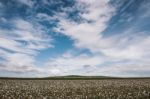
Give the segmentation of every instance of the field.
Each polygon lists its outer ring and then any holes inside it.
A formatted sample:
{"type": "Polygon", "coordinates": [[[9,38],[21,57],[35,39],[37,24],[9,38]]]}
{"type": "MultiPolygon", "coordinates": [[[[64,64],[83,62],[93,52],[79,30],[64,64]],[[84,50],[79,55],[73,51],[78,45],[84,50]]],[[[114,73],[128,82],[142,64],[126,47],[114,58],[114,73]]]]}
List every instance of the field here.
{"type": "Polygon", "coordinates": [[[0,82],[0,99],[150,99],[150,79],[110,79],[92,80],[24,80],[26,79],[22,80],[16,79],[18,80],[5,79],[1,79],[0,82]]]}

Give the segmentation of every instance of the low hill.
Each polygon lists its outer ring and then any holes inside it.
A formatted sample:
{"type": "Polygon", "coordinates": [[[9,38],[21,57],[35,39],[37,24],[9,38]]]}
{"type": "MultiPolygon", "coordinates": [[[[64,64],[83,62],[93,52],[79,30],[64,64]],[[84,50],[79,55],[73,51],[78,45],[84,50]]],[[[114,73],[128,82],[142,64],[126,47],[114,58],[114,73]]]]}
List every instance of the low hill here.
{"type": "Polygon", "coordinates": [[[66,76],[54,76],[39,78],[24,78],[10,77],[0,77],[0,79],[4,79],[19,80],[96,80],[111,79],[150,79],[150,77],[118,77],[104,76],[89,76],[75,75],[68,75],[66,76]]]}

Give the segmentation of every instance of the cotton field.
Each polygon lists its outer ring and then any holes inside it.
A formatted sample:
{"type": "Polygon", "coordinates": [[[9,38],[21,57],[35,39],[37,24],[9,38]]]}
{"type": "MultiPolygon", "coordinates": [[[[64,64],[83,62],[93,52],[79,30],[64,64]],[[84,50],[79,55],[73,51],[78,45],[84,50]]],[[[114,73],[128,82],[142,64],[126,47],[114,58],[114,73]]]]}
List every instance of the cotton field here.
{"type": "Polygon", "coordinates": [[[109,79],[107,80],[0,80],[0,99],[150,99],[150,80],[148,79],[133,79],[135,80],[127,79],[109,79]]]}

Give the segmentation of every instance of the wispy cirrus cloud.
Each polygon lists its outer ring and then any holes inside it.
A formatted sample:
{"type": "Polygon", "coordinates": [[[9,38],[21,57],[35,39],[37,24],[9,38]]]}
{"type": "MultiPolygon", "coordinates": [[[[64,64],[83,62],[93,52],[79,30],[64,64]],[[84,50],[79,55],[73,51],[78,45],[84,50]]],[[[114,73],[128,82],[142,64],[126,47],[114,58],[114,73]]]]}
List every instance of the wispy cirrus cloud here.
{"type": "Polygon", "coordinates": [[[0,45],[1,47],[7,49],[11,51],[18,52],[27,53],[31,51],[32,52],[44,49],[50,47],[51,47],[53,46],[48,43],[52,41],[52,40],[49,36],[43,33],[44,31],[37,26],[35,27],[29,22],[22,19],[17,19],[13,20],[11,24],[14,25],[11,30],[11,31],[3,29],[0,30],[1,40],[2,41],[0,45]]]}
{"type": "Polygon", "coordinates": [[[40,26],[41,25],[34,25],[28,21],[19,18],[17,19],[16,19],[9,21],[9,25],[12,25],[11,31],[7,29],[0,29],[0,41],[1,39],[0,46],[1,50],[0,51],[2,60],[0,64],[4,66],[1,69],[1,71],[7,71],[24,73],[25,72],[31,72],[33,71],[38,72],[43,70],[41,68],[41,70],[35,65],[36,61],[36,56],[39,52],[41,50],[46,49],[50,47],[52,47],[52,45],[50,44],[52,40],[50,36],[46,34],[45,33],[40,26]]]}
{"type": "MultiPolygon", "coordinates": [[[[101,45],[97,45],[97,42],[101,43],[101,39],[100,41],[102,35],[101,34],[107,27],[107,23],[114,14],[115,12],[115,8],[114,8],[108,4],[110,3],[106,0],[96,1],[97,0],[91,1],[86,2],[81,0],[82,1],[78,1],[76,5],[75,4],[76,8],[81,8],[80,10],[79,17],[86,21],[79,23],[73,20],[68,19],[67,15],[69,14],[65,13],[58,15],[58,18],[60,22],[58,24],[58,28],[56,28],[56,32],[57,31],[64,34],[65,35],[69,36],[73,39],[75,40],[75,46],[80,47],[78,48],[82,47],[81,48],[86,46],[87,47],[93,51],[93,50],[97,50],[99,48],[95,48],[101,45]],[[89,38],[90,36],[90,40],[89,38]]],[[[102,44],[101,46],[103,46],[102,44]]]]}

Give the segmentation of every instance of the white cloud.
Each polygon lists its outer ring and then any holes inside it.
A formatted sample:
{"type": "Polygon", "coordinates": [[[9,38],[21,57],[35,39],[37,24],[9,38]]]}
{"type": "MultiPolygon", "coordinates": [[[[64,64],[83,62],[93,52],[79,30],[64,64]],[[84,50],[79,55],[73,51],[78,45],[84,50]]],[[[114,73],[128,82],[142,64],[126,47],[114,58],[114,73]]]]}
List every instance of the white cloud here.
{"type": "Polygon", "coordinates": [[[100,67],[99,67],[94,70],[96,72],[90,72],[89,75],[91,74],[92,75],[96,75],[96,73],[99,73],[101,75],[118,76],[122,77],[120,76],[125,77],[137,77],[142,76],[140,77],[144,76],[142,77],[146,76],[145,77],[150,75],[149,72],[150,70],[149,63],[150,65],[149,61],[145,61],[137,60],[137,61],[121,62],[122,63],[116,62],[118,63],[113,63],[113,65],[106,66],[100,67]]]}
{"type": "Polygon", "coordinates": [[[0,45],[1,47],[15,52],[26,53],[32,54],[36,53],[37,50],[40,50],[45,49],[49,47],[53,47],[52,46],[50,43],[52,40],[46,33],[37,26],[35,27],[30,23],[27,21],[21,19],[17,19],[12,22],[12,23],[15,27],[15,28],[11,30],[13,31],[5,30],[0,30],[0,37],[1,35],[0,40],[1,40],[0,45]]]}
{"type": "Polygon", "coordinates": [[[16,19],[18,20],[14,20],[13,23],[14,23],[16,28],[22,30],[28,31],[32,31],[33,29],[33,25],[27,21],[20,19],[16,19]]]}
{"type": "Polygon", "coordinates": [[[91,55],[85,54],[83,53],[79,55],[75,55],[74,53],[76,52],[72,51],[66,53],[61,56],[53,58],[50,58],[46,64],[47,68],[47,70],[53,71],[54,74],[61,75],[68,75],[72,74],[79,75],[97,75],[114,76],[120,76],[124,77],[133,76],[145,76],[149,75],[148,73],[150,70],[149,65],[150,63],[148,58],[143,59],[125,60],[113,58],[102,56],[104,55],[91,55]]]}
{"type": "Polygon", "coordinates": [[[19,2],[26,5],[30,7],[34,7],[33,6],[35,2],[32,0],[18,0],[19,2]]]}
{"type": "Polygon", "coordinates": [[[16,53],[10,53],[6,51],[2,50],[0,50],[0,52],[3,56],[4,59],[6,59],[2,61],[1,64],[3,67],[0,68],[0,70],[2,70],[14,72],[26,72],[34,70],[33,66],[34,68],[34,61],[35,61],[33,56],[30,56],[26,54],[16,53]]]}
{"type": "Polygon", "coordinates": [[[93,1],[85,2],[81,0],[77,2],[76,7],[77,8],[83,5],[85,5],[84,9],[81,9],[81,12],[80,17],[88,21],[92,21],[89,23],[90,22],[77,23],[68,19],[62,14],[61,15],[61,16],[58,15],[59,22],[58,27],[56,30],[66,35],[71,37],[71,38],[75,40],[76,43],[74,44],[78,47],[82,47],[81,48],[85,46],[90,49],[93,50],[97,50],[98,48],[97,42],[101,42],[101,40],[100,40],[102,35],[101,34],[106,28],[107,27],[107,23],[109,20],[114,14],[115,9],[108,4],[107,0],[103,0],[99,1],[95,0],[93,1]]]}
{"type": "Polygon", "coordinates": [[[7,74],[5,75],[1,74],[2,73],[7,72],[8,74],[11,73],[15,75],[9,75],[9,76],[20,77],[43,77],[51,75],[55,75],[57,72],[58,71],[54,69],[52,70],[47,70],[47,68],[38,66],[36,64],[37,60],[36,62],[35,56],[30,55],[26,54],[16,53],[11,53],[4,50],[1,50],[0,48],[0,51],[1,57],[5,60],[1,61],[0,62],[0,70],[1,77],[2,75],[4,76],[8,76],[7,74]]]}
{"type": "Polygon", "coordinates": [[[150,47],[148,46],[150,43],[149,39],[150,37],[145,34],[147,33],[138,33],[134,34],[134,32],[128,32],[127,34],[125,33],[115,36],[109,38],[112,40],[109,42],[113,42],[109,47],[105,49],[101,49],[101,53],[102,52],[107,56],[116,58],[125,59],[141,59],[146,56],[150,55],[149,51],[150,47]]]}
{"type": "MultiPolygon", "coordinates": [[[[89,56],[85,54],[80,54],[82,55],[76,56],[72,55],[72,53],[66,53],[64,54],[60,57],[54,58],[50,58],[49,60],[46,64],[48,69],[51,70],[56,70],[60,72],[56,72],[60,75],[62,74],[62,75],[71,73],[72,74],[71,72],[75,72],[74,71],[78,72],[78,69],[82,69],[86,66],[92,67],[93,68],[98,65],[104,62],[105,58],[104,60],[104,56],[103,58],[98,56],[89,56]]],[[[83,71],[84,73],[84,70],[83,71]]]]}
{"type": "Polygon", "coordinates": [[[44,21],[42,20],[50,21],[56,19],[54,18],[53,17],[48,15],[48,14],[43,13],[39,13],[35,16],[39,19],[37,20],[44,21]]]}

